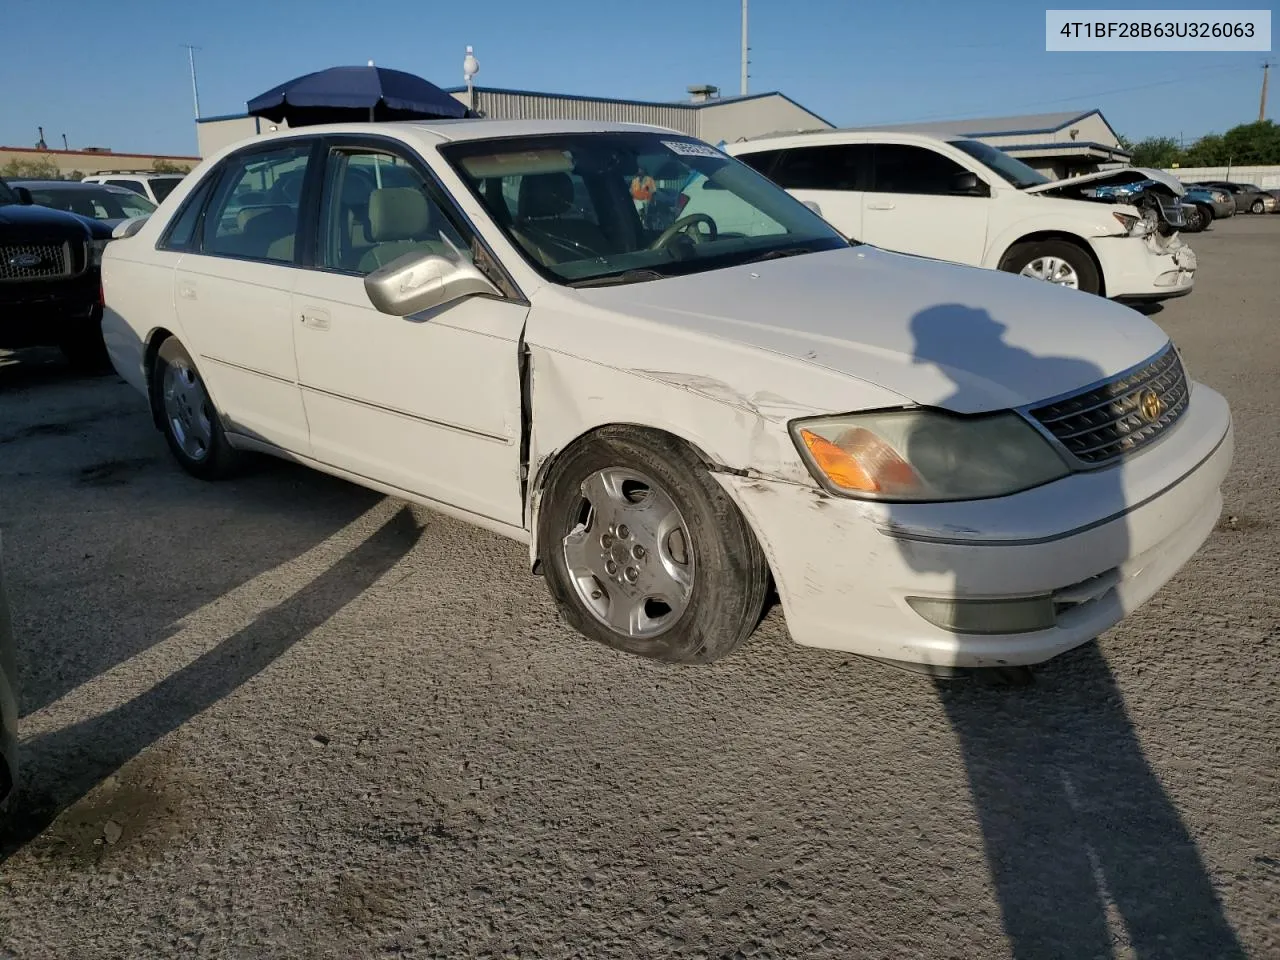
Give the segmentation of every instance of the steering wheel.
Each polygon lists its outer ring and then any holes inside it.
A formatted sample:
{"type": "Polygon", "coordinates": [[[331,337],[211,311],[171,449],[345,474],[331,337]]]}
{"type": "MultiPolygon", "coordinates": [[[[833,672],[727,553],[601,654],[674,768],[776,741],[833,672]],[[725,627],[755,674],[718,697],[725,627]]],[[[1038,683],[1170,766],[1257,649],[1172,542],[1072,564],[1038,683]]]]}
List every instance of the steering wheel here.
{"type": "Polygon", "coordinates": [[[650,249],[655,250],[661,249],[668,245],[678,234],[687,233],[695,243],[703,242],[703,235],[700,231],[689,229],[698,223],[707,223],[710,232],[705,236],[708,241],[715,241],[718,236],[718,230],[715,221],[708,215],[701,213],[694,213],[676,220],[651,244],[650,249]]]}

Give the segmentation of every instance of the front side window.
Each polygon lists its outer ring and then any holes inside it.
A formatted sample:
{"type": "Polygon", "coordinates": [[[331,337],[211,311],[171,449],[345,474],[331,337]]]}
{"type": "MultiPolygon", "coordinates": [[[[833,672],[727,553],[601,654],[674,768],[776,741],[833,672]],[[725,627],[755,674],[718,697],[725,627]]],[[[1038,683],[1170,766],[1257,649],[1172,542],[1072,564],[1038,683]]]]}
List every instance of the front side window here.
{"type": "Polygon", "coordinates": [[[955,191],[957,176],[968,172],[956,162],[931,149],[901,144],[877,144],[875,150],[873,192],[938,196],[952,195],[955,191]]]}
{"type": "Polygon", "coordinates": [[[642,280],[732,266],[770,255],[798,254],[847,247],[849,243],[808,208],[746,166],[703,143],[671,134],[623,131],[456,143],[441,149],[499,227],[537,270],[553,282],[577,285],[642,280]]]}
{"type": "Polygon", "coordinates": [[[0,179],[0,205],[9,204],[17,204],[19,201],[16,194],[9,185],[0,179]]]}
{"type": "Polygon", "coordinates": [[[202,253],[284,263],[293,262],[302,187],[311,147],[309,141],[232,157],[226,161],[216,194],[204,219],[202,253]]]}
{"type": "Polygon", "coordinates": [[[468,246],[433,197],[431,187],[416,168],[397,155],[370,149],[334,148],[327,159],[321,218],[320,266],[365,275],[409,253],[433,253],[447,256],[470,255],[468,246]]]}
{"type": "Polygon", "coordinates": [[[1021,189],[1051,182],[1048,177],[1023,162],[996,148],[978,140],[957,140],[951,142],[953,146],[977,160],[1015,187],[1021,189]]]}

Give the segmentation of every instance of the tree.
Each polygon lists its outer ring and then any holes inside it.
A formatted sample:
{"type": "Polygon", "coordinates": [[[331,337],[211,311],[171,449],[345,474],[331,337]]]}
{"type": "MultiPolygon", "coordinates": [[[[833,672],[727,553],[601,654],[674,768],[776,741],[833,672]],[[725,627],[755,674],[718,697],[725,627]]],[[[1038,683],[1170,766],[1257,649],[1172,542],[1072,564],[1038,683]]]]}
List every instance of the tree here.
{"type": "Polygon", "coordinates": [[[1246,165],[1267,165],[1280,163],[1280,126],[1270,120],[1240,125],[1229,130],[1222,137],[1223,144],[1233,164],[1246,165]]]}
{"type": "Polygon", "coordinates": [[[37,159],[29,160],[14,159],[9,161],[0,172],[7,178],[44,179],[61,179],[61,174],[56,164],[51,158],[42,157],[37,159]]]}
{"type": "Polygon", "coordinates": [[[1179,144],[1173,137],[1148,137],[1126,148],[1131,152],[1133,166],[1156,168],[1167,168],[1180,161],[1181,149],[1179,144]]]}
{"type": "Polygon", "coordinates": [[[165,173],[170,174],[177,173],[186,174],[190,172],[191,168],[189,165],[180,165],[166,159],[158,159],[153,164],[153,170],[157,173],[165,173]]]}
{"type": "Polygon", "coordinates": [[[1183,152],[1181,165],[1192,167],[1209,167],[1225,165],[1229,159],[1228,151],[1223,142],[1224,138],[1217,134],[1209,134],[1202,137],[1183,152]]]}

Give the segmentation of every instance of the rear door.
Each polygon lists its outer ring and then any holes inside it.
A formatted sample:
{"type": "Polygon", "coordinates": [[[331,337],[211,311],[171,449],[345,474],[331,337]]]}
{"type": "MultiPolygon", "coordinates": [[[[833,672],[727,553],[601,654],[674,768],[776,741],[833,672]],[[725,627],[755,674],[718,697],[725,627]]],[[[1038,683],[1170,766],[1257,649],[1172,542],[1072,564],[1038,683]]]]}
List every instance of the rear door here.
{"type": "Polygon", "coordinates": [[[175,273],[175,304],[187,349],[191,352],[229,429],[303,455],[308,451],[308,430],[297,381],[292,294],[299,270],[294,264],[303,206],[302,190],[310,154],[319,144],[314,138],[299,138],[252,147],[226,159],[200,224],[197,243],[182,258],[175,273]]]}
{"type": "Polygon", "coordinates": [[[869,181],[873,147],[869,144],[853,143],[849,144],[826,144],[787,149],[766,166],[769,152],[744,155],[741,159],[753,166],[802,201],[816,205],[821,216],[847,237],[863,241],[863,196],[869,181]]]}
{"type": "Polygon", "coordinates": [[[957,178],[973,171],[934,149],[911,144],[879,143],[875,145],[872,181],[863,201],[862,240],[884,249],[978,266],[983,260],[992,200],[990,196],[965,195],[957,190],[957,178]]]}

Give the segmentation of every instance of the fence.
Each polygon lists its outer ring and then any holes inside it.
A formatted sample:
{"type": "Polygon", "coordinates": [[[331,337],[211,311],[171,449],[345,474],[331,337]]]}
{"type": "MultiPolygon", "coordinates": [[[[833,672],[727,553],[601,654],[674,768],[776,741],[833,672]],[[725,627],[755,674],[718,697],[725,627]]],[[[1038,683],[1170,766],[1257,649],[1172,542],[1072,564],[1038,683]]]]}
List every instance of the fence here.
{"type": "Polygon", "coordinates": [[[1227,180],[1235,182],[1251,183],[1264,189],[1280,189],[1280,165],[1260,166],[1234,166],[1169,168],[1166,171],[1184,182],[1198,182],[1218,180],[1227,180]]]}

